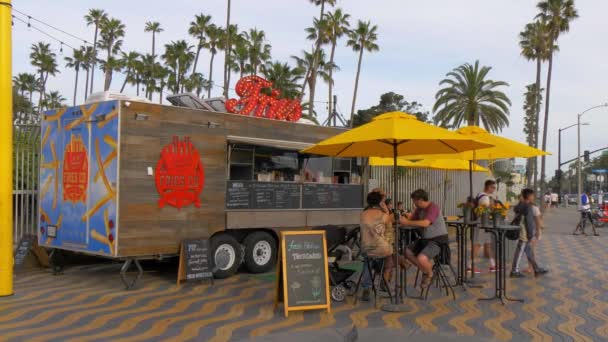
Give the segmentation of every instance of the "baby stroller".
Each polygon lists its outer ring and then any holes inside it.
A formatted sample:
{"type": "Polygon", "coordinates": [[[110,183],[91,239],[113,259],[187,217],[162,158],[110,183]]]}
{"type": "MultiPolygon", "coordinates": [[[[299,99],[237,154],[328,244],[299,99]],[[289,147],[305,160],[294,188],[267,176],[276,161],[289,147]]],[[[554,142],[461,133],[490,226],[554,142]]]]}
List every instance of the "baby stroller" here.
{"type": "Polygon", "coordinates": [[[324,230],[326,233],[326,238],[328,249],[328,261],[329,279],[331,290],[331,298],[338,303],[344,301],[347,295],[352,295],[356,288],[356,282],[350,279],[356,271],[341,267],[338,262],[340,260],[346,260],[351,261],[353,257],[353,253],[349,245],[356,236],[357,232],[353,232],[347,233],[346,228],[335,226],[316,227],[315,230],[324,230]]]}

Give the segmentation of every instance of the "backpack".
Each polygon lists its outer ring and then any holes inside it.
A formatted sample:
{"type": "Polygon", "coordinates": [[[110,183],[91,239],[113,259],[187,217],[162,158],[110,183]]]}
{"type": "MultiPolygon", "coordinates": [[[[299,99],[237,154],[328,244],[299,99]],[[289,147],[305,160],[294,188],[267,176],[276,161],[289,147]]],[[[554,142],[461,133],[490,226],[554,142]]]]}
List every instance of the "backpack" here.
{"type": "Polygon", "coordinates": [[[473,209],[471,212],[471,220],[474,221],[478,220],[479,218],[476,213],[474,209],[479,207],[479,203],[480,199],[488,195],[484,193],[480,193],[482,194],[478,194],[472,202],[473,202],[473,209]]]}

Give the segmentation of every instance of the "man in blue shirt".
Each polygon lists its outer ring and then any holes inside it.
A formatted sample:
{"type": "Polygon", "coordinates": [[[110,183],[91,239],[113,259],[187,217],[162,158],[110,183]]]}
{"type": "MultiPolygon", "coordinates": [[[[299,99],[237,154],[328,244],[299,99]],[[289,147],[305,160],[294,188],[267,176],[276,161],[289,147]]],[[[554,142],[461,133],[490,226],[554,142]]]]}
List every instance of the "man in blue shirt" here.
{"type": "Polygon", "coordinates": [[[585,227],[588,220],[591,225],[593,232],[594,236],[599,236],[594,225],[592,220],[591,205],[591,197],[589,191],[585,191],[581,196],[579,209],[581,213],[581,219],[573,234],[574,235],[582,234],[586,236],[585,227]]]}

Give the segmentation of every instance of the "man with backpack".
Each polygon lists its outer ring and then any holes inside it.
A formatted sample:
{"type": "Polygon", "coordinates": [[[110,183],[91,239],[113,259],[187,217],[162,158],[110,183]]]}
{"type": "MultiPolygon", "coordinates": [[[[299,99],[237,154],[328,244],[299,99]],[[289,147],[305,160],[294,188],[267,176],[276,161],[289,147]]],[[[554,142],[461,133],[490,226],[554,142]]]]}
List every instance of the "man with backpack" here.
{"type": "Polygon", "coordinates": [[[597,232],[592,218],[591,207],[591,197],[589,191],[585,191],[581,196],[579,209],[581,213],[581,218],[573,234],[578,236],[579,232],[586,236],[585,229],[587,221],[591,224],[594,236],[600,236],[597,232]]]}
{"type": "Polygon", "coordinates": [[[525,276],[520,272],[520,264],[524,253],[526,254],[528,263],[534,270],[535,276],[539,276],[548,273],[546,269],[540,267],[536,261],[533,246],[536,242],[538,238],[540,219],[540,210],[534,206],[535,196],[533,189],[523,189],[520,197],[520,201],[514,209],[516,216],[512,223],[521,227],[519,239],[512,264],[510,278],[521,278],[525,276]]]}
{"type": "MultiPolygon", "coordinates": [[[[493,234],[485,232],[477,228],[474,232],[474,245],[473,252],[474,256],[478,256],[482,243],[484,248],[484,256],[489,259],[490,266],[489,268],[490,272],[496,272],[496,263],[493,256],[494,254],[492,249],[493,243],[493,234]]],[[[482,206],[486,207],[490,207],[494,205],[496,201],[494,197],[497,189],[497,184],[495,180],[487,179],[484,184],[484,191],[477,195],[474,201],[474,206],[478,207],[482,206]]],[[[469,265],[466,272],[471,272],[471,265],[469,265]]],[[[476,274],[482,272],[477,269],[473,270],[476,274]]]]}

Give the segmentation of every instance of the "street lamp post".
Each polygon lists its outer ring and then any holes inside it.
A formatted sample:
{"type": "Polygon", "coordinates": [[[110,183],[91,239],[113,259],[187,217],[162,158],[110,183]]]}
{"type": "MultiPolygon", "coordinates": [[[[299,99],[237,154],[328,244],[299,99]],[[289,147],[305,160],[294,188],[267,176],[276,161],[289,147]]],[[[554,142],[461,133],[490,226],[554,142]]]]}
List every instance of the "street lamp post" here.
{"type": "MultiPolygon", "coordinates": [[[[562,168],[561,151],[561,133],[566,130],[568,129],[580,125],[577,123],[570,125],[563,128],[559,128],[558,131],[558,171],[557,175],[558,189],[557,194],[558,192],[560,204],[561,202],[561,193],[562,177],[561,166],[562,168]]],[[[581,125],[590,125],[587,123],[581,123],[581,125]]]]}
{"type": "Polygon", "coordinates": [[[582,180],[581,159],[580,161],[581,155],[581,136],[580,134],[581,118],[584,114],[591,110],[603,107],[608,107],[608,102],[600,105],[589,108],[581,113],[577,115],[577,179],[578,177],[577,184],[577,189],[578,195],[577,202],[580,208],[581,204],[582,186],[582,180]]]}

